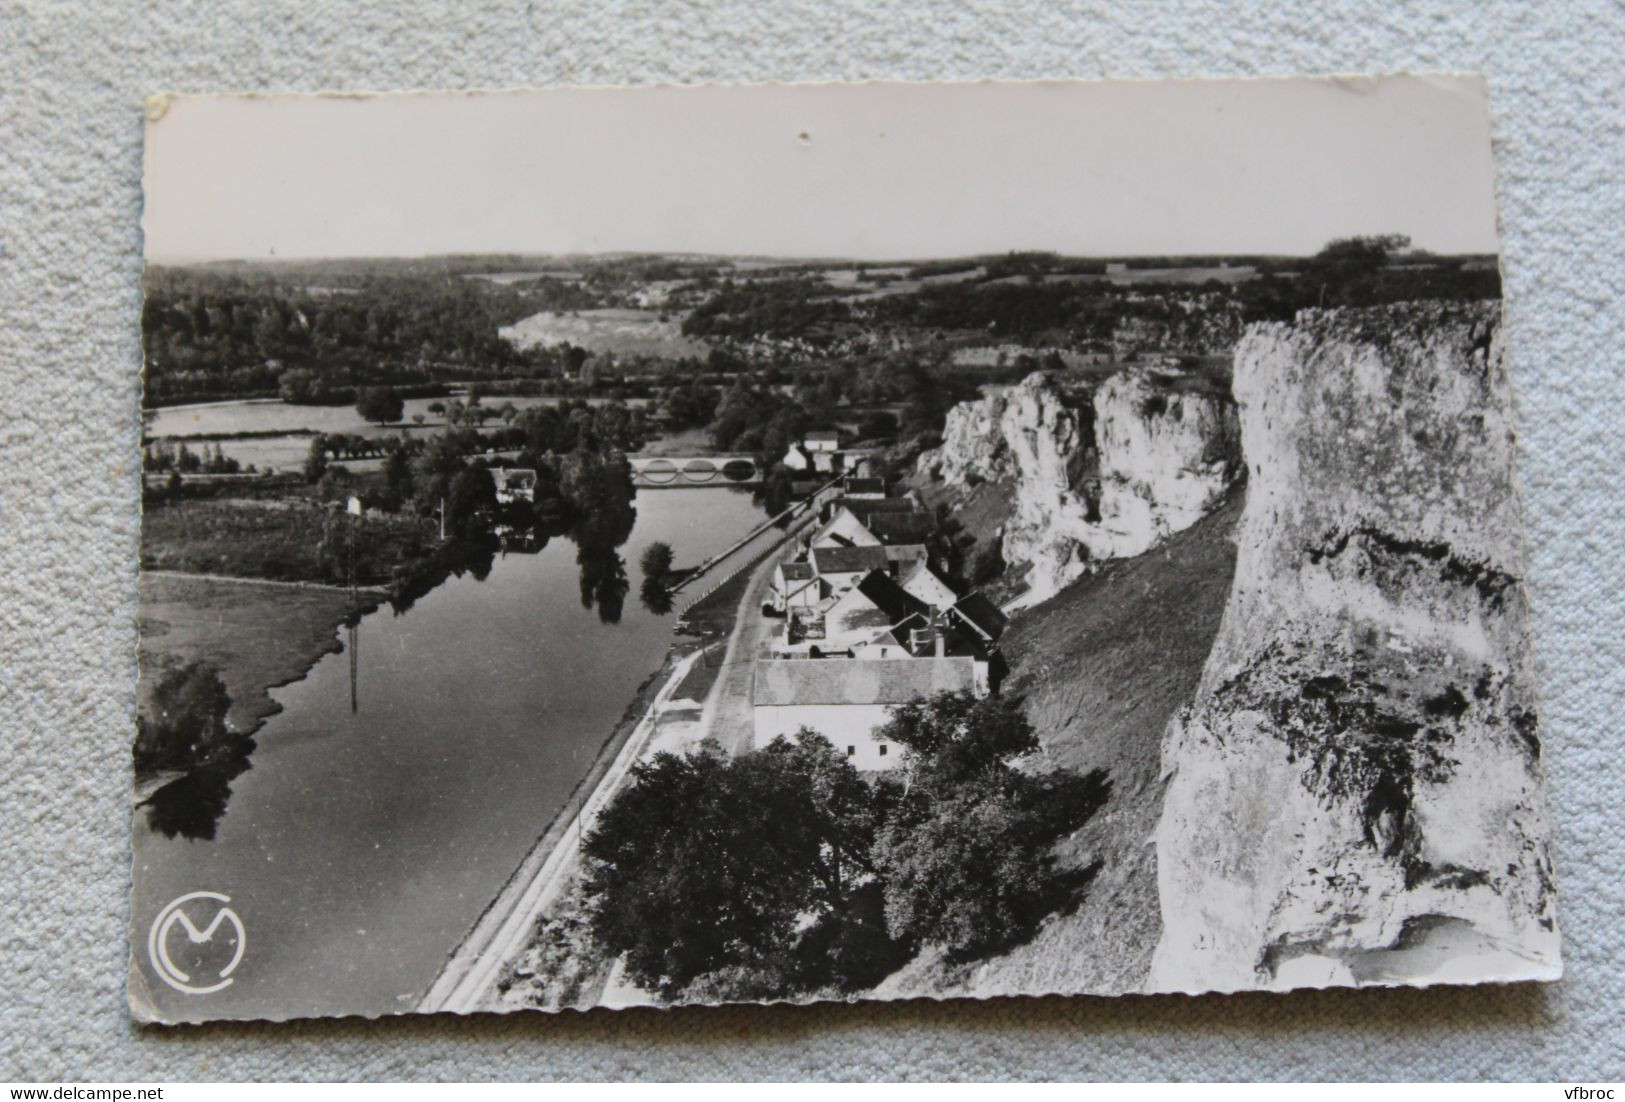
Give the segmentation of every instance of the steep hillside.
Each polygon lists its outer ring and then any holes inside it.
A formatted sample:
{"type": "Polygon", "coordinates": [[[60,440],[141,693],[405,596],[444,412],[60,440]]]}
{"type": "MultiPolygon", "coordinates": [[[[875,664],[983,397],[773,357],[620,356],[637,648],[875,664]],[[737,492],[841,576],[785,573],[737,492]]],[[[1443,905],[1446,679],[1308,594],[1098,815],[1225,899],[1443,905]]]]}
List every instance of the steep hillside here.
{"type": "Polygon", "coordinates": [[[937,484],[950,503],[973,502],[980,488],[995,484],[1011,503],[1003,531],[1004,560],[1025,571],[1025,603],[1030,606],[1047,599],[1096,561],[1138,555],[1210,512],[1242,474],[1235,407],[1219,379],[1136,366],[1099,380],[1041,372],[974,402],[963,403],[948,413],[941,447],[919,457],[918,472],[937,484]]]}
{"type": "Polygon", "coordinates": [[[1160,751],[1163,732],[1175,710],[1191,699],[1220,621],[1235,562],[1231,537],[1242,507],[1239,490],[1212,514],[1148,553],[1104,564],[1099,571],[1074,582],[1045,604],[1017,616],[1004,639],[1012,670],[1003,690],[1020,698],[1043,742],[1042,752],[1029,762],[1032,768],[1106,769],[1112,788],[1106,807],[1058,850],[1063,870],[1074,871],[1102,863],[1072,912],[1051,917],[1033,941],[1001,957],[956,969],[929,954],[886,982],[881,991],[892,995],[1132,991],[1142,987],[1161,930],[1152,839],[1161,812],[1160,751]]]}
{"type": "Polygon", "coordinates": [[[1238,347],[1234,383],[1250,477],[1232,593],[1193,706],[1171,725],[1162,757],[1170,778],[1156,847],[1164,930],[1153,968],[1153,990],[1186,990],[1553,977],[1560,972],[1523,576],[1524,562],[1507,373],[1498,303],[1301,312],[1295,323],[1254,326],[1238,347]]]}

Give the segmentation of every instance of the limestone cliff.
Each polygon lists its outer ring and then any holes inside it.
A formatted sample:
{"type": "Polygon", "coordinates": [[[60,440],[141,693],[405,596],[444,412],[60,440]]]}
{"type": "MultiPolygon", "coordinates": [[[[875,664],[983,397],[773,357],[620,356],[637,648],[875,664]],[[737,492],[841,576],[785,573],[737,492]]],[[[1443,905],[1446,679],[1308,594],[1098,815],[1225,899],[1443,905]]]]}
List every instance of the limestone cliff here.
{"type": "Polygon", "coordinates": [[[1125,370],[1097,385],[1065,384],[1061,376],[1042,372],[949,412],[942,446],[921,456],[918,467],[953,491],[995,481],[1008,488],[1012,512],[1002,534],[1005,561],[1029,566],[1024,604],[1042,602],[1084,571],[1090,561],[1138,555],[1212,511],[1240,475],[1239,440],[1234,405],[1222,387],[1197,384],[1177,374],[1142,368],[1125,370]]]}
{"type": "Polygon", "coordinates": [[[1295,323],[1253,327],[1238,346],[1234,383],[1249,481],[1234,580],[1220,629],[1192,704],[1170,723],[1162,751],[1168,786],[1156,839],[1162,933],[1148,986],[1157,991],[1556,977],[1560,969],[1530,654],[1507,373],[1497,303],[1304,312],[1295,323]]]}

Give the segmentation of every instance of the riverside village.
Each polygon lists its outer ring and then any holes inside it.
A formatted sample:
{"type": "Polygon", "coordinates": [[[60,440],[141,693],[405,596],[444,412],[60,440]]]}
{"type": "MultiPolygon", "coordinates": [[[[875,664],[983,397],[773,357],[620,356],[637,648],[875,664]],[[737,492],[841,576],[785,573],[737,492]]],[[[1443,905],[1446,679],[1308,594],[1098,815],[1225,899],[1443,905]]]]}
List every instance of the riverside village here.
{"type": "MultiPolygon", "coordinates": [[[[150,258],[144,278],[139,650],[134,769],[131,1011],[142,1022],[1069,993],[1203,992],[1552,978],[1561,969],[1534,697],[1509,378],[1493,220],[1479,247],[1433,248],[1396,223],[1325,236],[1295,251],[913,251],[887,256],[557,250],[193,259],[150,258]]],[[[149,249],[165,239],[164,207],[149,195],[149,249]]]]}

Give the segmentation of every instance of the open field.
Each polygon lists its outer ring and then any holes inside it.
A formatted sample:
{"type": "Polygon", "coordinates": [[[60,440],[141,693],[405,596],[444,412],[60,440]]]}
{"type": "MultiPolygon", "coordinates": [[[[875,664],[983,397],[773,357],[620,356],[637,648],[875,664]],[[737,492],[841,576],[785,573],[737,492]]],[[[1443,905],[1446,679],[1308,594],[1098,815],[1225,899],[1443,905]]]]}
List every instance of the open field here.
{"type": "MultiPolygon", "coordinates": [[[[205,660],[220,672],[232,701],[228,720],[237,732],[249,733],[279,709],[267,690],[301,678],[326,653],[341,650],[336,631],[352,611],[349,592],[334,588],[256,583],[252,581],[142,572],[139,579],[140,678],[137,698],[145,705],[161,673],[193,660],[205,660]]],[[[362,594],[363,609],[377,603],[377,594],[362,594]]]]}
{"type": "Polygon", "coordinates": [[[679,320],[664,320],[654,311],[626,309],[598,309],[567,313],[545,311],[498,330],[501,336],[521,349],[567,342],[593,352],[620,355],[643,355],[676,358],[688,357],[703,358],[710,350],[705,342],[682,335],[679,320]]]}
{"type": "MultiPolygon", "coordinates": [[[[328,555],[321,552],[325,532],[350,521],[310,502],[269,499],[219,498],[167,501],[147,506],[143,519],[141,538],[141,565],[144,570],[164,570],[276,580],[336,583],[345,582],[343,533],[336,533],[328,555]]],[[[374,513],[357,520],[356,582],[367,586],[390,582],[392,565],[431,553],[435,540],[434,524],[425,518],[374,513]]]]}

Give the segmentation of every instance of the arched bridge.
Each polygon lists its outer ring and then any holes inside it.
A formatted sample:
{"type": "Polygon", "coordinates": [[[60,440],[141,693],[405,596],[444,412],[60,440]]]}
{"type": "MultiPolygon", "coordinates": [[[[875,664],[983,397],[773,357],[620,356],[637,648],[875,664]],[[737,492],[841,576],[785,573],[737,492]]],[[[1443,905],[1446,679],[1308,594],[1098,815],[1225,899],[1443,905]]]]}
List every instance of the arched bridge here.
{"type": "Polygon", "coordinates": [[[755,458],[750,455],[717,454],[713,455],[629,458],[635,485],[647,487],[673,487],[719,485],[748,485],[761,481],[762,473],[755,458]]]}

